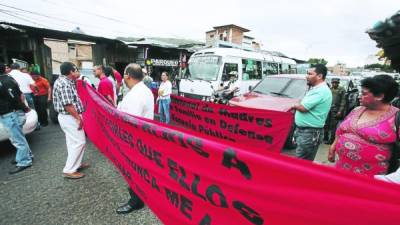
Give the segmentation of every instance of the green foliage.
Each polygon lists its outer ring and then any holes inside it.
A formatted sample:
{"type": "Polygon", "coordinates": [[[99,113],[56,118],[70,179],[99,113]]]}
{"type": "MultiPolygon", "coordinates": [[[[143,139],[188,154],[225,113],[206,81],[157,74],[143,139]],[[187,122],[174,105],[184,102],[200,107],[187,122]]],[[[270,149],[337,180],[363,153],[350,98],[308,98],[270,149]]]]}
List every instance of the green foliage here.
{"type": "Polygon", "coordinates": [[[308,61],[309,64],[312,65],[320,64],[327,65],[328,61],[323,58],[310,58],[308,61]]]}
{"type": "Polygon", "coordinates": [[[374,64],[369,64],[371,65],[365,65],[364,68],[367,69],[379,69],[384,72],[388,72],[390,73],[394,71],[394,67],[393,69],[390,65],[374,64]]]}

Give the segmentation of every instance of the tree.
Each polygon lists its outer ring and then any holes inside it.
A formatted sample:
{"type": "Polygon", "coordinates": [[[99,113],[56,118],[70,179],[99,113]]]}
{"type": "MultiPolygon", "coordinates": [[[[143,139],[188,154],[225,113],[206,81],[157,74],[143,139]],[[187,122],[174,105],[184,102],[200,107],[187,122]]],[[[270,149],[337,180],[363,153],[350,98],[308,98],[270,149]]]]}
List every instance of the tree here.
{"type": "Polygon", "coordinates": [[[394,67],[393,69],[390,65],[374,64],[369,64],[371,65],[365,65],[364,68],[367,69],[380,69],[380,71],[387,72],[391,73],[392,72],[394,71],[394,67]]]}
{"type": "Polygon", "coordinates": [[[308,61],[309,64],[311,65],[320,64],[327,65],[328,61],[327,61],[323,58],[310,58],[308,61]]]}

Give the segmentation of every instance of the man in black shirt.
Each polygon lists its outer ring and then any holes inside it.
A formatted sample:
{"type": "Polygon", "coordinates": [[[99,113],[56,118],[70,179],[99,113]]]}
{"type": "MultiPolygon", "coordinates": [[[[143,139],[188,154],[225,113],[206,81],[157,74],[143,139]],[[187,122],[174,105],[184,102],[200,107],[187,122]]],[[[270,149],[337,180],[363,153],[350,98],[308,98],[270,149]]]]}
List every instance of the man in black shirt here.
{"type": "Polygon", "coordinates": [[[5,69],[6,69],[4,64],[0,64],[0,123],[5,127],[8,132],[10,136],[10,140],[17,150],[16,157],[16,168],[10,171],[9,174],[14,174],[22,171],[28,168],[32,165],[32,159],[30,154],[31,150],[30,149],[27,141],[22,131],[22,127],[19,121],[18,114],[15,112],[18,110],[22,110],[28,112],[30,109],[23,103],[21,95],[22,94],[16,81],[11,77],[5,74],[5,69]]]}

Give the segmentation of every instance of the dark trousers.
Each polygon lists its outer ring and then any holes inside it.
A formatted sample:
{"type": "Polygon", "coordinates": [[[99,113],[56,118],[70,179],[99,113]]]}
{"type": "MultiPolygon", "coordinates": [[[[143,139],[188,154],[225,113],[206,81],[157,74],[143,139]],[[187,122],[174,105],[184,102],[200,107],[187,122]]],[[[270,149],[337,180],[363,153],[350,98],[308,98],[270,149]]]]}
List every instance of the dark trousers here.
{"type": "Polygon", "coordinates": [[[34,102],[36,111],[37,111],[39,123],[43,125],[47,125],[48,123],[48,114],[47,110],[48,104],[48,96],[46,95],[42,95],[44,96],[34,96],[34,102]]]}
{"type": "Polygon", "coordinates": [[[335,138],[335,135],[337,127],[340,121],[340,119],[336,117],[338,111],[333,109],[333,110],[330,111],[327,118],[326,123],[324,127],[324,140],[329,142],[333,142],[335,138]]]}
{"type": "Polygon", "coordinates": [[[144,203],[136,193],[130,188],[128,188],[130,196],[130,198],[128,202],[129,205],[134,206],[136,204],[143,204],[144,206],[144,203]]]}
{"type": "Polygon", "coordinates": [[[34,99],[34,95],[31,93],[24,93],[25,98],[28,104],[29,108],[34,109],[35,109],[34,99]]]}

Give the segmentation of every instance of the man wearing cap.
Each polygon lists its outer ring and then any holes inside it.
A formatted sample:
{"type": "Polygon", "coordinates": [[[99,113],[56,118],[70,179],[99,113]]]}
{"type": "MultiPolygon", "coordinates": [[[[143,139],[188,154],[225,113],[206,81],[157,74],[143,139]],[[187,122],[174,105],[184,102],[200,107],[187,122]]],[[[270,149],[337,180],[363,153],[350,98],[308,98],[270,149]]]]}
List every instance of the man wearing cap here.
{"type": "Polygon", "coordinates": [[[229,72],[229,81],[224,85],[222,82],[221,84],[217,91],[225,90],[223,92],[223,96],[228,99],[232,98],[235,96],[237,96],[240,90],[240,87],[238,82],[237,81],[237,71],[233,71],[229,72]]]}
{"type": "Polygon", "coordinates": [[[345,107],[346,99],[345,100],[346,95],[345,90],[343,87],[339,86],[340,82],[340,78],[332,78],[331,85],[332,99],[332,103],[331,107],[324,129],[324,142],[327,144],[332,144],[333,141],[335,137],[335,134],[338,123],[341,119],[343,119],[345,107]]]}
{"type": "Polygon", "coordinates": [[[240,88],[239,83],[237,81],[238,72],[236,71],[232,71],[229,73],[229,77],[230,79],[228,83],[228,88],[232,96],[237,96],[239,94],[240,88]]]}

